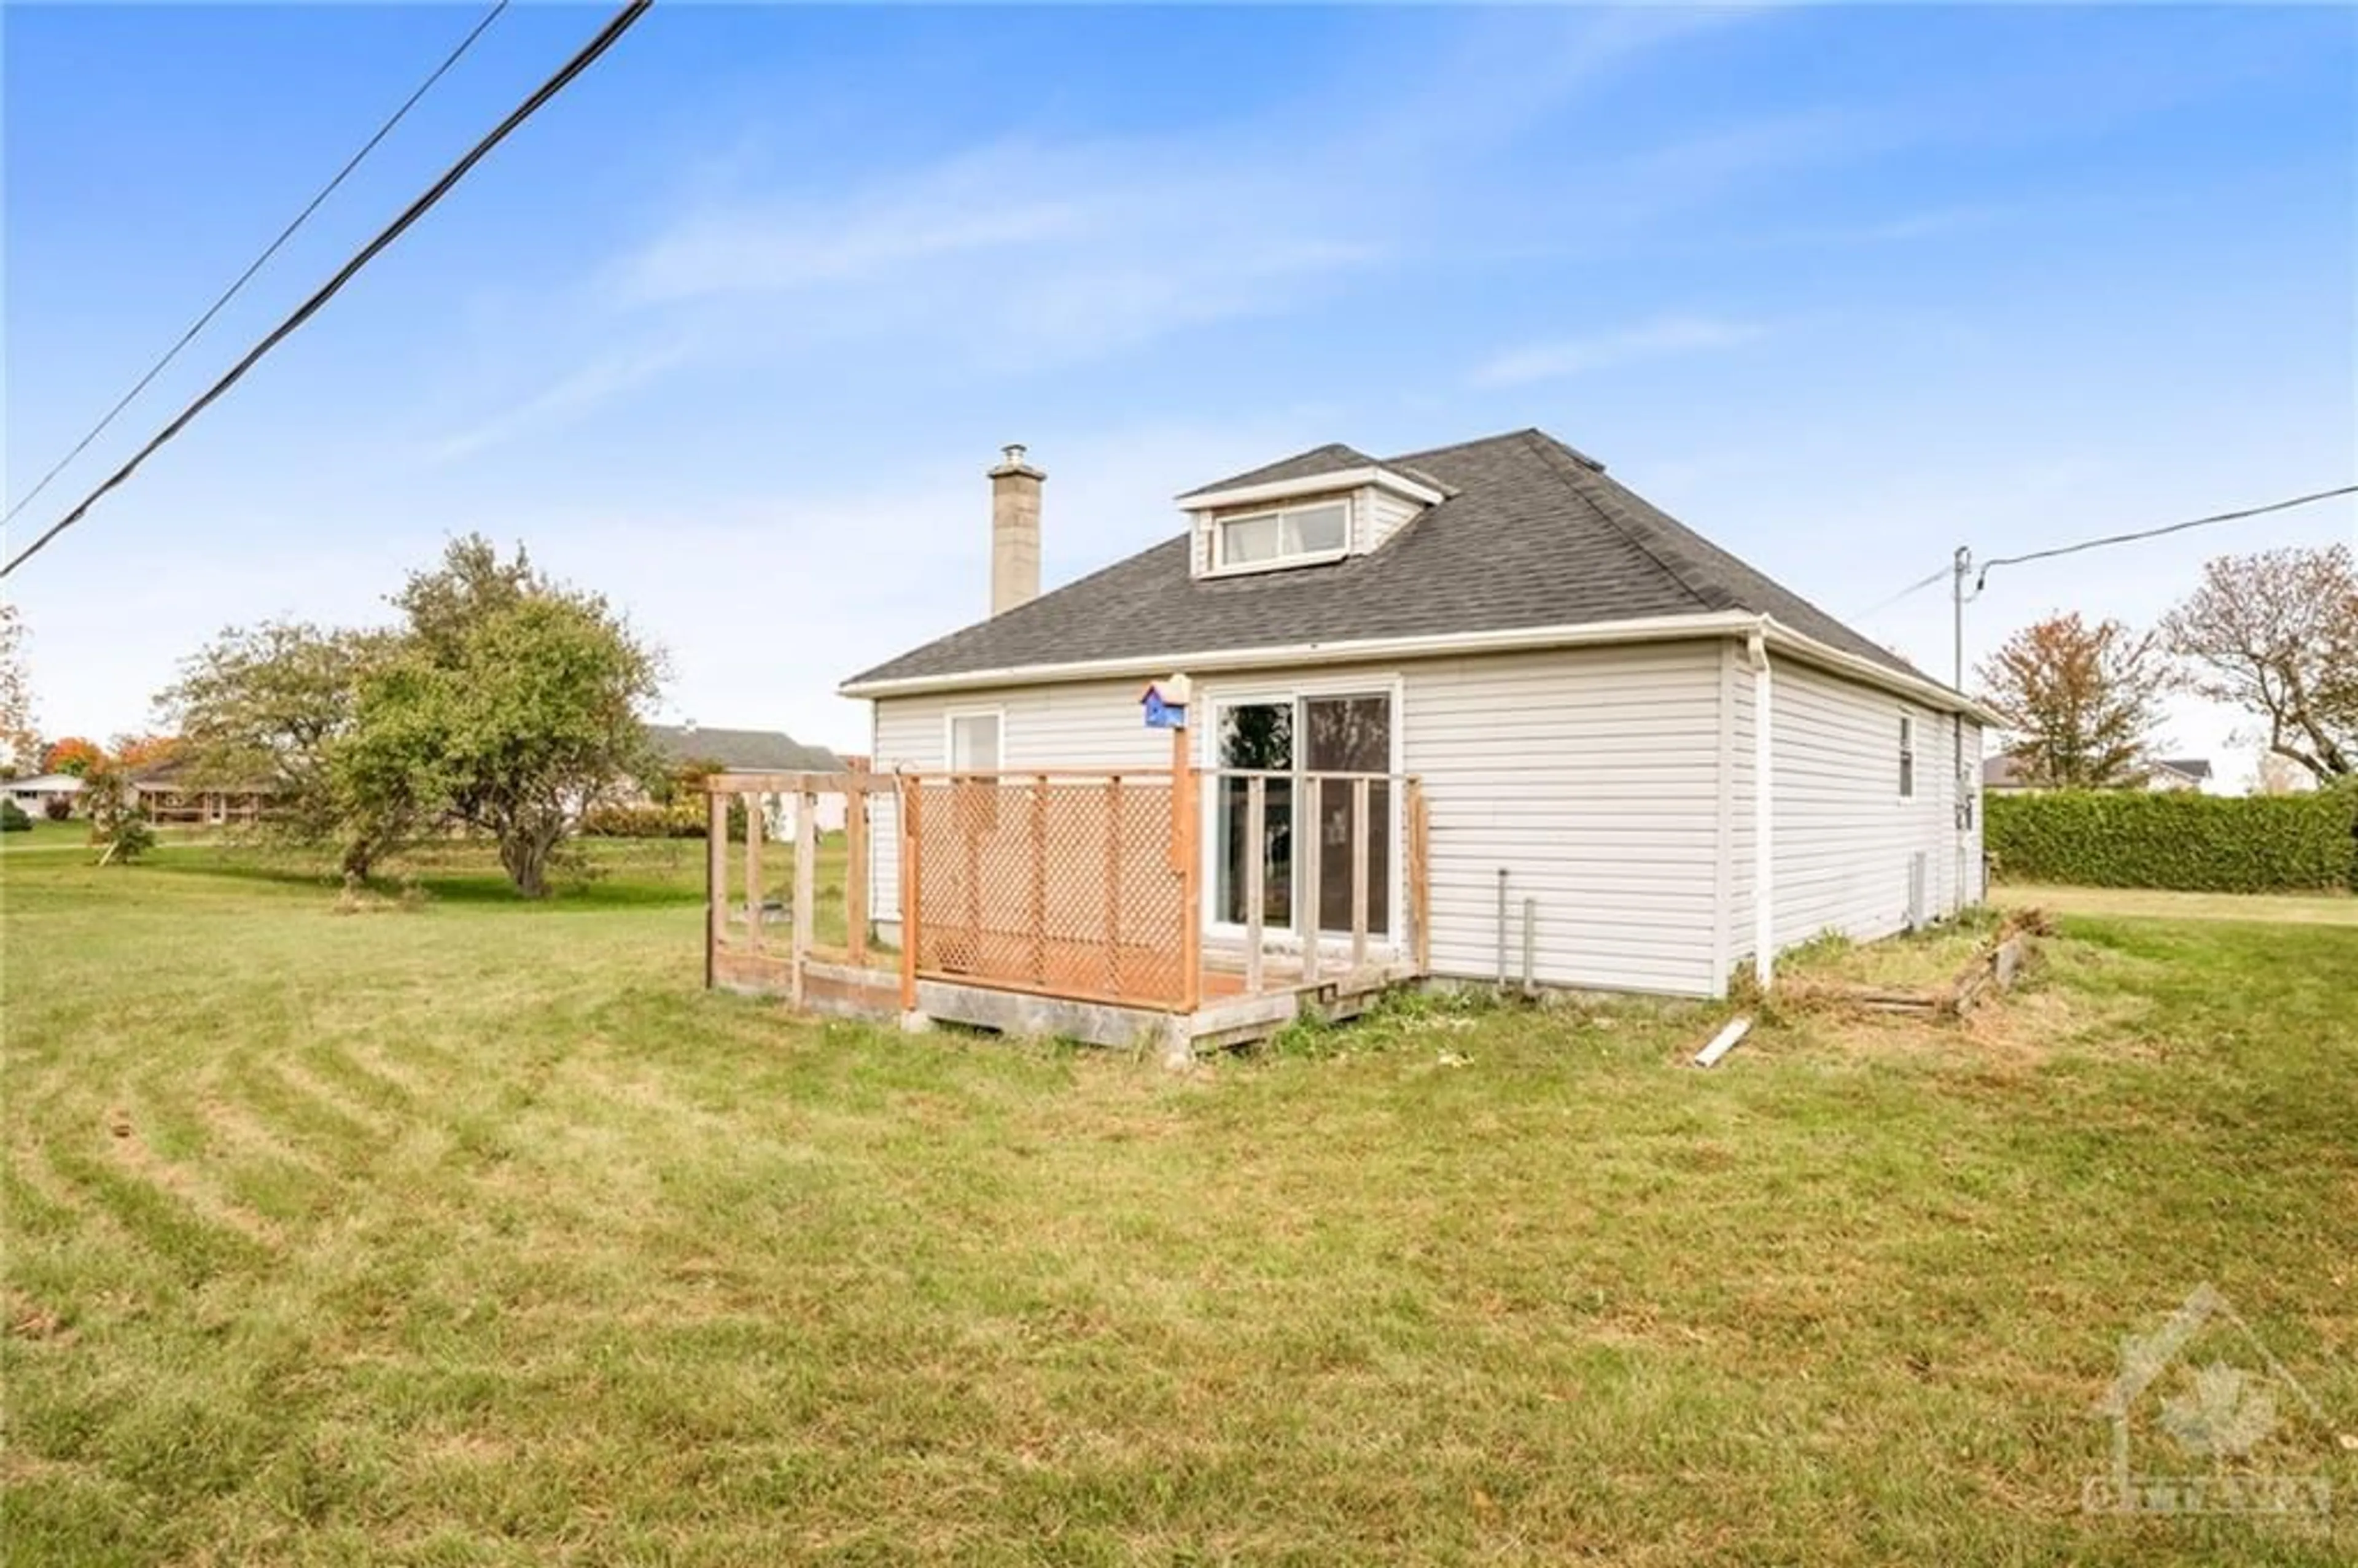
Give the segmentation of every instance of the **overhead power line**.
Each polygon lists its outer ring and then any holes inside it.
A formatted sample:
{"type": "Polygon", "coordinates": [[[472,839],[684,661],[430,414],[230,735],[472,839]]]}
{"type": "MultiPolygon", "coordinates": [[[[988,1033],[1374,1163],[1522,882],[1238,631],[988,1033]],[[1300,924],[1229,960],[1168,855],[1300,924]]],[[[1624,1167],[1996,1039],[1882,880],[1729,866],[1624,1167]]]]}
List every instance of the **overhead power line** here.
{"type": "Polygon", "coordinates": [[[6,578],[65,530],[82,519],[101,498],[127,481],[147,458],[174,438],[201,412],[233,387],[254,365],[324,307],[347,283],[453,189],[489,153],[611,48],[650,7],[654,0],[628,0],[581,49],[287,318],[126,461],[61,518],[0,568],[0,579],[6,578]]]}
{"type": "MultiPolygon", "coordinates": [[[[2283,511],[2358,492],[2358,483],[2306,494],[2266,504],[2078,542],[2074,544],[1983,561],[1974,588],[1976,594],[1985,586],[1986,577],[1991,568],[2077,553],[2095,548],[2165,535],[2191,529],[2283,511]]],[[[1940,568],[1849,618],[1862,621],[1958,574],[1959,568],[1953,564],[1940,568]]]]}
{"type": "Polygon", "coordinates": [[[1850,620],[1865,620],[1950,577],[1952,570],[1952,567],[1945,566],[1881,600],[1870,608],[1855,613],[1850,620]]]}
{"type": "Polygon", "coordinates": [[[1979,593],[1991,568],[2078,553],[2082,551],[2178,533],[2190,529],[2288,510],[2333,498],[2358,493],[2358,483],[2301,495],[2257,506],[2201,517],[2151,528],[2093,538],[2061,546],[1982,561],[1974,589],[1979,593]]]}
{"type": "Polygon", "coordinates": [[[0,524],[11,520],[36,498],[116,419],[235,297],[404,119],[411,110],[465,54],[508,5],[510,0],[498,0],[472,28],[247,266],[94,425],[0,519],[0,524]]]}

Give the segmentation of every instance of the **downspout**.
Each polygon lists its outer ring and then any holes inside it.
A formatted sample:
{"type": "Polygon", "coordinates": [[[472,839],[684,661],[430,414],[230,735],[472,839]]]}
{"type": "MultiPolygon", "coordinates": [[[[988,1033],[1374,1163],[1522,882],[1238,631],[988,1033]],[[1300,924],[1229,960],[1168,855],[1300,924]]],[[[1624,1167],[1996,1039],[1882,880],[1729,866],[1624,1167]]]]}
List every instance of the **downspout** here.
{"type": "Polygon", "coordinates": [[[1774,965],[1773,786],[1773,680],[1766,645],[1767,621],[1765,617],[1760,624],[1747,635],[1745,660],[1753,676],[1754,809],[1753,859],[1754,968],[1756,982],[1764,994],[1772,987],[1774,965]]]}

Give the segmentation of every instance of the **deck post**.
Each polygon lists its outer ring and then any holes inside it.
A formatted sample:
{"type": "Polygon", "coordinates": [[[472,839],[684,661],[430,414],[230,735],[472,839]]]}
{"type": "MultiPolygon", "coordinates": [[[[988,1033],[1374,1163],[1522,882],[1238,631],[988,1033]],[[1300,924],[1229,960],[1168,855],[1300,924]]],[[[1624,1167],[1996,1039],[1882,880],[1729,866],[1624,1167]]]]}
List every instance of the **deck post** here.
{"type": "Polygon", "coordinates": [[[1408,878],[1408,897],[1412,923],[1414,964],[1419,976],[1431,973],[1431,950],[1429,866],[1429,808],[1421,780],[1412,779],[1407,783],[1410,836],[1408,878]]]}
{"type": "Polygon", "coordinates": [[[1350,843],[1352,875],[1351,896],[1351,964],[1354,973],[1366,968],[1369,893],[1368,856],[1370,799],[1370,780],[1363,775],[1353,780],[1350,843]]]}
{"type": "Polygon", "coordinates": [[[921,928],[919,896],[921,866],[920,860],[919,782],[914,775],[903,774],[899,781],[900,808],[898,813],[900,839],[898,903],[901,915],[901,981],[902,1007],[904,1017],[916,1011],[916,973],[921,928]]]}
{"type": "Polygon", "coordinates": [[[1266,887],[1266,779],[1256,773],[1247,783],[1246,868],[1246,990],[1249,995],[1260,995],[1263,986],[1264,908],[1266,887]]]}
{"type": "Polygon", "coordinates": [[[733,795],[732,800],[743,802],[747,825],[744,850],[744,861],[749,951],[758,955],[763,949],[762,930],[763,910],[763,795],[757,794],[733,795]]]}
{"type": "Polygon", "coordinates": [[[854,968],[865,968],[868,959],[871,856],[869,840],[870,802],[865,768],[855,770],[858,786],[848,794],[846,816],[847,855],[844,886],[849,959],[854,968]]]}
{"type": "Polygon", "coordinates": [[[817,849],[817,794],[806,788],[798,797],[795,847],[793,922],[791,935],[792,973],[791,978],[792,1000],[799,1007],[806,999],[806,971],[814,937],[817,849]]]}
{"type": "Polygon", "coordinates": [[[1174,730],[1174,762],[1173,793],[1179,823],[1174,849],[1179,857],[1182,987],[1180,1000],[1183,1011],[1192,1015],[1200,1005],[1202,986],[1201,957],[1202,922],[1198,890],[1200,875],[1199,814],[1196,808],[1196,774],[1189,751],[1189,730],[1184,726],[1174,730]]]}
{"type": "Polygon", "coordinates": [[[1307,907],[1295,909],[1295,923],[1303,940],[1302,978],[1305,983],[1315,984],[1321,978],[1323,965],[1319,936],[1322,921],[1323,798],[1322,780],[1315,773],[1304,776],[1304,799],[1296,805],[1297,815],[1292,826],[1293,856],[1302,870],[1296,884],[1302,889],[1302,903],[1307,907]]]}
{"type": "Polygon", "coordinates": [[[717,965],[717,955],[725,943],[728,914],[727,796],[708,785],[708,986],[711,983],[717,965]]]}

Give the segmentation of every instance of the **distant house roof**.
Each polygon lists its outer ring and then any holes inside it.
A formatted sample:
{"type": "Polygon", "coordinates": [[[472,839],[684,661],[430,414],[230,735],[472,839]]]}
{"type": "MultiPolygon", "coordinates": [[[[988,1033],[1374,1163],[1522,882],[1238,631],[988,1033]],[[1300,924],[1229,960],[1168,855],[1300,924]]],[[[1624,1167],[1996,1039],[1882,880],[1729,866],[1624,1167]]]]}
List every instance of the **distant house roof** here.
{"type": "Polygon", "coordinates": [[[1175,656],[1211,649],[1239,650],[1619,622],[1720,611],[1764,613],[1808,639],[1915,681],[1939,686],[1891,652],[1771,580],[1606,475],[1602,465],[1541,431],[1528,429],[1379,461],[1342,445],[1324,446],[1188,492],[1192,495],[1375,466],[1432,480],[1445,495],[1377,549],[1322,565],[1230,578],[1198,578],[1191,569],[1190,537],[1184,534],[1001,614],[927,643],[855,676],[847,687],[1081,662],[1175,656]]]}
{"type": "Polygon", "coordinates": [[[649,741],[661,756],[674,764],[715,763],[729,772],[836,772],[843,770],[843,761],[827,749],[804,745],[784,732],[706,727],[650,724],[644,727],[649,741]]]}
{"type": "Polygon", "coordinates": [[[71,793],[81,791],[84,782],[78,776],[68,773],[49,773],[24,778],[14,778],[0,782],[0,788],[10,792],[71,793]]]}
{"type": "Polygon", "coordinates": [[[268,793],[271,785],[258,783],[230,783],[212,776],[189,776],[197,772],[195,758],[181,755],[168,757],[132,771],[130,781],[135,788],[160,792],[193,788],[214,793],[268,793]]]}
{"type": "MultiPolygon", "coordinates": [[[[1984,787],[1999,789],[2028,787],[2027,773],[2016,758],[2006,754],[1985,758],[1983,766],[1984,787]]],[[[2156,770],[2173,773],[2197,783],[2212,778],[2212,768],[2209,759],[2155,759],[2150,765],[2156,770]]]]}

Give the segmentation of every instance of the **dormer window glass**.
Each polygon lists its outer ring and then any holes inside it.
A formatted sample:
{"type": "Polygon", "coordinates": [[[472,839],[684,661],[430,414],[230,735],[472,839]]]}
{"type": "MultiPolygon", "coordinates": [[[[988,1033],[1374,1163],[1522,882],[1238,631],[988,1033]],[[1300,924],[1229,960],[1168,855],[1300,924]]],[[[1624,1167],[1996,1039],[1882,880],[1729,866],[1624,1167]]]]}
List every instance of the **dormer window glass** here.
{"type": "Polygon", "coordinates": [[[1264,511],[1221,518],[1216,524],[1218,567],[1226,568],[1340,556],[1348,543],[1348,503],[1334,500],[1321,503],[1264,511]]]}

